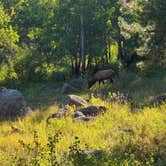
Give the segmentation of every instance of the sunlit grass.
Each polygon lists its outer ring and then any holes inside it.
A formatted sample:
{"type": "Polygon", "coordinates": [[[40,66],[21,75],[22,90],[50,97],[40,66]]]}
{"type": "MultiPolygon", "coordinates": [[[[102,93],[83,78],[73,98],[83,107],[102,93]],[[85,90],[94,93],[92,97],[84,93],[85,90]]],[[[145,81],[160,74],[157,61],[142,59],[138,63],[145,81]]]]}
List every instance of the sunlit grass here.
{"type": "MultiPolygon", "coordinates": [[[[133,154],[137,155],[142,159],[140,154],[141,148],[143,151],[144,157],[146,160],[146,155],[150,153],[155,156],[157,153],[164,156],[166,155],[166,151],[164,151],[164,146],[162,149],[160,146],[166,145],[165,137],[166,133],[166,105],[163,105],[159,108],[146,108],[132,112],[127,104],[123,106],[116,104],[111,105],[105,101],[104,101],[99,98],[95,98],[93,97],[90,101],[92,105],[103,105],[107,107],[108,111],[104,114],[99,116],[95,119],[89,122],[77,122],[73,121],[70,117],[59,119],[52,119],[48,125],[46,122],[46,120],[49,115],[57,111],[58,107],[56,105],[50,106],[47,110],[43,111],[38,110],[27,117],[14,122],[9,121],[1,123],[0,136],[0,154],[1,152],[0,160],[1,164],[13,162],[11,156],[15,154],[17,150],[17,155],[22,155],[25,153],[19,143],[19,140],[23,140],[27,144],[33,142],[33,131],[38,131],[39,139],[43,146],[47,144],[47,140],[48,134],[54,134],[55,131],[62,131],[62,138],[59,142],[57,148],[59,155],[61,155],[68,152],[69,146],[73,143],[75,136],[79,137],[81,143],[81,147],[84,148],[86,143],[89,149],[101,149],[105,151],[114,153],[114,149],[121,147],[118,149],[122,152],[128,152],[129,149],[125,149],[131,144],[131,149],[133,154]],[[21,133],[12,131],[11,126],[14,125],[23,130],[21,133]],[[126,132],[127,128],[133,131],[131,132],[126,132]]],[[[71,107],[70,110],[75,109],[71,107]]]]}

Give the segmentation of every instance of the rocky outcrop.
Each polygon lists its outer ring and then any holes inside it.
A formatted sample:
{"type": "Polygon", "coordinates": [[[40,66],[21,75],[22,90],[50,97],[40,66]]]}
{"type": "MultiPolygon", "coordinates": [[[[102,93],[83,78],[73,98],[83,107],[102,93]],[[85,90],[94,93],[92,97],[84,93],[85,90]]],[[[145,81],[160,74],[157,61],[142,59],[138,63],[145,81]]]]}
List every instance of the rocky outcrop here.
{"type": "Polygon", "coordinates": [[[10,119],[16,119],[18,117],[27,115],[31,110],[27,105],[25,101],[24,97],[18,90],[2,88],[1,90],[0,88],[0,114],[1,118],[10,119]]]}
{"type": "MultiPolygon", "coordinates": [[[[105,112],[107,109],[106,107],[102,106],[88,106],[90,107],[82,108],[80,109],[75,111],[72,115],[73,116],[71,116],[73,120],[78,121],[85,121],[85,122],[89,121],[93,119],[98,115],[105,112]]],[[[47,123],[49,123],[49,120],[53,118],[63,118],[72,114],[69,113],[69,110],[65,108],[62,108],[60,109],[55,113],[51,115],[47,118],[47,123]]]]}
{"type": "Polygon", "coordinates": [[[107,109],[106,107],[102,106],[88,106],[88,102],[79,96],[75,95],[67,95],[62,102],[60,106],[60,107],[64,107],[60,109],[55,113],[51,115],[47,118],[47,124],[51,118],[62,118],[67,116],[71,116],[72,119],[76,121],[89,121],[93,119],[98,115],[105,112],[107,109]],[[66,108],[66,105],[71,105],[69,106],[75,105],[76,107],[76,109],[72,115],[70,111],[70,110],[66,108]],[[83,107],[81,108],[77,109],[79,108],[77,107],[83,107]]]}
{"type": "Polygon", "coordinates": [[[62,103],[64,105],[71,105],[82,106],[86,106],[88,104],[86,100],[85,100],[79,96],[75,95],[67,95],[64,99],[62,103]]]}

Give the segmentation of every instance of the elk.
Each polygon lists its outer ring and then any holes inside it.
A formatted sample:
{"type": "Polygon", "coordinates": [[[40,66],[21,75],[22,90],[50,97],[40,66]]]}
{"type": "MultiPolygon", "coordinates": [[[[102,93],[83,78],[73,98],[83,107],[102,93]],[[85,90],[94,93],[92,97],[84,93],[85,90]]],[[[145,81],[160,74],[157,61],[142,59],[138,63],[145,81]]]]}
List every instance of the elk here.
{"type": "Polygon", "coordinates": [[[98,80],[99,82],[99,86],[101,82],[104,84],[104,80],[110,79],[111,82],[113,82],[113,79],[112,78],[114,74],[114,71],[112,69],[108,69],[106,70],[101,70],[96,72],[93,77],[89,80],[88,81],[88,88],[91,88],[98,80]]]}

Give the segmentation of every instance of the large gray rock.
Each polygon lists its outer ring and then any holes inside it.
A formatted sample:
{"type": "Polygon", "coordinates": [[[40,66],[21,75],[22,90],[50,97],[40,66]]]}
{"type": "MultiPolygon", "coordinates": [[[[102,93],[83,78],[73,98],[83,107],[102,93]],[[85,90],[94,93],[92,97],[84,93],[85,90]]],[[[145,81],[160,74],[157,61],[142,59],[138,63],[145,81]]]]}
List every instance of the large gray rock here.
{"type": "Polygon", "coordinates": [[[101,113],[105,112],[107,109],[106,107],[102,106],[87,106],[89,107],[79,109],[78,112],[82,112],[85,116],[96,116],[101,113]]]}
{"type": "Polygon", "coordinates": [[[64,98],[63,103],[64,105],[68,105],[66,104],[71,105],[82,106],[86,106],[88,104],[86,100],[85,100],[79,96],[75,95],[68,95],[64,98]]]}
{"type": "Polygon", "coordinates": [[[66,94],[79,92],[79,90],[71,85],[67,83],[64,83],[63,87],[62,88],[62,94],[66,94]]]}
{"type": "Polygon", "coordinates": [[[27,115],[31,110],[27,105],[25,101],[24,96],[18,91],[13,89],[9,89],[3,88],[1,89],[0,90],[0,116],[1,118],[5,118],[16,119],[18,117],[27,115]]]}

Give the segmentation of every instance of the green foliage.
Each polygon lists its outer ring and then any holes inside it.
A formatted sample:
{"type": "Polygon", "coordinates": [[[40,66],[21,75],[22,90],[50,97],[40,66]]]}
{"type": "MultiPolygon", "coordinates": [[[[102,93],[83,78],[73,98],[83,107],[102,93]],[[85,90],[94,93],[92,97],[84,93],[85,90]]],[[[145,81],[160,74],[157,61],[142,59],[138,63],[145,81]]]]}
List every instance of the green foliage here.
{"type": "Polygon", "coordinates": [[[16,42],[18,42],[19,37],[15,31],[13,29],[10,22],[11,20],[11,19],[10,15],[7,14],[4,9],[2,3],[0,3],[0,65],[2,65],[2,63],[8,63],[8,58],[9,56],[9,60],[11,56],[15,56],[16,46],[16,42]]]}
{"type": "Polygon", "coordinates": [[[36,0],[32,1],[26,0],[7,0],[0,3],[0,60],[2,70],[0,74],[2,80],[18,80],[37,81],[50,79],[50,76],[53,71],[57,70],[57,65],[61,64],[61,68],[65,66],[65,70],[69,70],[68,66],[73,73],[79,74],[81,68],[85,65],[85,68],[90,69],[93,64],[104,63],[117,63],[128,66],[132,63],[135,63],[146,60],[154,62],[152,63],[161,62],[165,65],[165,21],[165,2],[160,0],[155,0],[151,1],[141,0],[124,1],[120,0],[107,0],[103,2],[93,0],[91,1],[80,0],[76,2],[69,0],[62,1],[58,0],[36,0]]]}
{"type": "Polygon", "coordinates": [[[153,1],[148,1],[148,4],[146,9],[146,13],[148,24],[150,21],[152,25],[151,32],[150,32],[152,37],[151,38],[149,45],[150,47],[150,54],[154,56],[156,61],[157,59],[159,60],[163,58],[166,58],[166,49],[165,45],[166,41],[166,34],[165,29],[166,21],[166,2],[161,0],[151,0],[153,1]]]}

